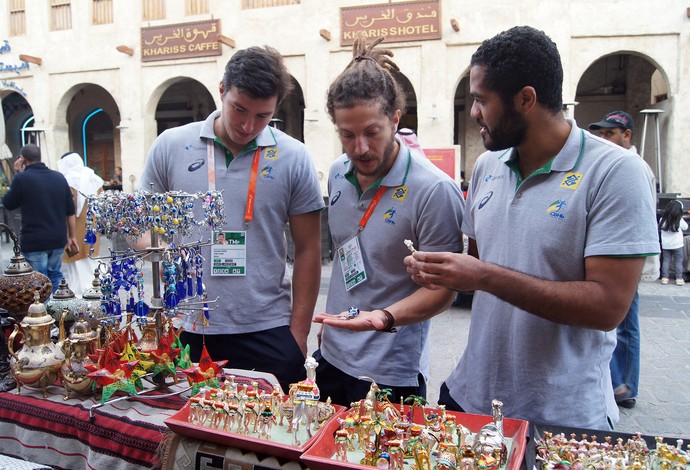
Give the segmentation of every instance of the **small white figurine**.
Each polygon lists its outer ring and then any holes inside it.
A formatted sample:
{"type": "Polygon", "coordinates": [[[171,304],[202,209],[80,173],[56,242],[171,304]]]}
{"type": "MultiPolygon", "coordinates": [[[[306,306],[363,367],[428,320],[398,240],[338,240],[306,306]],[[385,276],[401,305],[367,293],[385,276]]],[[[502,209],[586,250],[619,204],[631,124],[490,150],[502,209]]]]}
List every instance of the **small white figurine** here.
{"type": "Polygon", "coordinates": [[[412,254],[413,253],[417,250],[414,247],[412,240],[406,239],[405,238],[404,243],[412,254]]]}

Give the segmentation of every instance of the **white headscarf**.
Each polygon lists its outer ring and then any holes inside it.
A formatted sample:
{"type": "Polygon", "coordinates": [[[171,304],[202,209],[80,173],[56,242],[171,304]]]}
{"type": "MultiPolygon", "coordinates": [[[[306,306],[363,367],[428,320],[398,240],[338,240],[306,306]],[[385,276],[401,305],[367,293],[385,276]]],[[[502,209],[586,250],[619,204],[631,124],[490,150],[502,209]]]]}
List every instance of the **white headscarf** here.
{"type": "Polygon", "coordinates": [[[79,216],[86,201],[84,195],[94,195],[103,185],[104,181],[89,167],[85,167],[81,156],[73,152],[58,160],[57,165],[58,169],[65,177],[70,187],[77,190],[77,199],[75,209],[76,216],[79,216]]]}

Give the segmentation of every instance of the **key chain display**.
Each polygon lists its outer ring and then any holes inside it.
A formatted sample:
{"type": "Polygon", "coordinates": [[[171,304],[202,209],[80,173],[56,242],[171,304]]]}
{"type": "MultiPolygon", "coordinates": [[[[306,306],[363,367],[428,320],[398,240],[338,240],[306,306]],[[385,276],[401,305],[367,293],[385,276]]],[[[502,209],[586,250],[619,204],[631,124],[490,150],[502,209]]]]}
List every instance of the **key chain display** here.
{"type": "MultiPolygon", "coordinates": [[[[183,315],[195,316],[194,325],[207,326],[216,301],[208,298],[203,281],[204,258],[200,248],[211,243],[208,233],[226,223],[223,198],[221,191],[208,191],[190,194],[177,191],[158,193],[139,191],[131,194],[107,191],[96,195],[87,196],[87,206],[85,242],[94,246],[99,235],[111,239],[122,234],[129,243],[135,242],[147,232],[151,233],[151,246],[144,249],[111,250],[110,255],[97,258],[99,264],[96,273],[101,302],[95,319],[105,331],[106,346],[101,352],[99,362],[93,368],[94,378],[118,373],[116,369],[127,366],[133,369],[126,374],[135,388],[140,378],[150,375],[155,383],[163,386],[167,377],[177,383],[177,367],[188,367],[188,358],[182,358],[177,333],[173,325],[175,318],[183,315]],[[153,293],[145,292],[144,264],[151,261],[153,293]],[[127,356],[131,361],[113,363],[109,358],[127,356]],[[197,235],[199,240],[185,243],[178,241],[194,239],[197,235]]],[[[102,394],[102,404],[107,401],[106,394],[102,394]]],[[[126,393],[132,394],[132,386],[126,393]]]]}

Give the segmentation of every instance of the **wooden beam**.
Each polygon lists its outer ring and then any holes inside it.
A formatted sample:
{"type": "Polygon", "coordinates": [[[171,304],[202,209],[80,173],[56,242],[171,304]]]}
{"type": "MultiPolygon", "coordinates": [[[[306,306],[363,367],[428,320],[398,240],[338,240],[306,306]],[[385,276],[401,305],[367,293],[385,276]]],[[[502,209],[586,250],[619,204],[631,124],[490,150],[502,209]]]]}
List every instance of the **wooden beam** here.
{"type": "Polygon", "coordinates": [[[42,59],[38,57],[23,54],[19,54],[19,59],[24,62],[27,62],[35,64],[40,66],[42,63],[42,59]]]}
{"type": "Polygon", "coordinates": [[[232,39],[221,34],[218,34],[217,38],[218,42],[219,42],[223,44],[232,48],[235,48],[236,46],[235,40],[232,39]]]}
{"type": "Polygon", "coordinates": [[[320,29],[319,33],[321,37],[327,41],[330,41],[331,39],[331,32],[325,29],[320,29]]]}
{"type": "Polygon", "coordinates": [[[116,50],[122,53],[126,54],[133,57],[134,51],[132,48],[125,45],[120,45],[116,47],[116,50]]]}
{"type": "Polygon", "coordinates": [[[455,18],[451,18],[450,21],[451,26],[455,32],[459,32],[460,31],[460,27],[459,23],[455,18]]]}

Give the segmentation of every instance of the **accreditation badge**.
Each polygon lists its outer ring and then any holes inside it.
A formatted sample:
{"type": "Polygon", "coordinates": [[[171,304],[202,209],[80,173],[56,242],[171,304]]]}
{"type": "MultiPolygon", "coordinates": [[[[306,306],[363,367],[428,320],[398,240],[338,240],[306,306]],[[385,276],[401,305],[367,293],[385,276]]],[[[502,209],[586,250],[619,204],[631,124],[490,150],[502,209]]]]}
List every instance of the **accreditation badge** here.
{"type": "Polygon", "coordinates": [[[338,248],[338,254],[343,275],[346,289],[348,291],[366,281],[367,277],[365,270],[363,258],[359,243],[358,237],[355,236],[338,248]]]}
{"type": "Polygon", "coordinates": [[[213,233],[213,239],[214,243],[211,247],[211,253],[212,261],[211,272],[212,276],[246,276],[246,231],[219,231],[213,233]]]}

